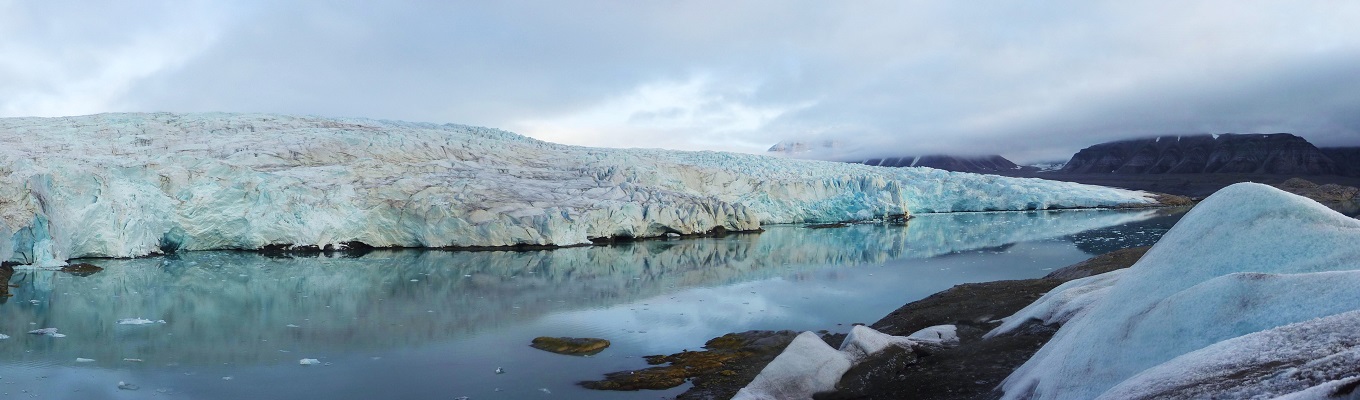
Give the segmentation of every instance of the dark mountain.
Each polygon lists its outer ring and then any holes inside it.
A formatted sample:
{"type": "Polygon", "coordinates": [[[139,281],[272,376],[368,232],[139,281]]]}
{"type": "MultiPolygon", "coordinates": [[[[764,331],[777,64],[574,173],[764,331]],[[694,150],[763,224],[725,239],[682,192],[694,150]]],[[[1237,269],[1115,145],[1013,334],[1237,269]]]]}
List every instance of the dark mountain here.
{"type": "Polygon", "coordinates": [[[865,160],[863,164],[874,166],[895,167],[927,167],[960,172],[987,173],[1008,172],[1018,170],[1022,168],[1009,160],[999,155],[977,156],[926,155],[918,157],[914,156],[873,159],[865,160]]]}
{"type": "Polygon", "coordinates": [[[1321,148],[1322,153],[1333,161],[1343,170],[1342,175],[1355,176],[1360,177],[1360,147],[1336,147],[1334,148],[1321,148]]]}
{"type": "Polygon", "coordinates": [[[1119,141],[1099,144],[1084,149],[1075,154],[1060,172],[1069,174],[1164,174],[1239,173],[1307,175],[1340,175],[1348,170],[1303,138],[1287,133],[1272,134],[1238,134],[1173,136],[1119,141]]]}

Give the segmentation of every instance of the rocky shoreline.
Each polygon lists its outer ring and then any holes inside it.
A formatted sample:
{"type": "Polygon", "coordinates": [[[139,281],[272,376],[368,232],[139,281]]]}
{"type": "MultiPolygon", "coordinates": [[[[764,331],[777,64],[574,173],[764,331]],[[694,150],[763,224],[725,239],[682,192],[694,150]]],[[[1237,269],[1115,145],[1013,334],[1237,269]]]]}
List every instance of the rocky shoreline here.
{"type": "MultiPolygon", "coordinates": [[[[960,345],[948,348],[931,347],[881,352],[870,357],[846,373],[838,383],[836,392],[817,395],[817,399],[987,399],[1000,397],[996,389],[1002,380],[1046,343],[1058,327],[1034,324],[1011,335],[982,339],[983,335],[1000,324],[999,319],[1013,314],[1064,282],[1132,266],[1150,247],[1138,247],[1114,251],[1055,271],[1042,278],[962,284],[901,307],[869,326],[883,333],[901,336],[932,326],[956,324],[960,345]]],[[[663,389],[678,386],[688,380],[694,386],[675,399],[729,399],[753,379],[798,333],[790,331],[751,331],[730,334],[708,341],[703,351],[686,351],[666,356],[647,356],[650,365],[670,364],[633,371],[622,371],[608,374],[601,380],[580,382],[586,388],[606,390],[663,389]]],[[[846,335],[822,331],[820,335],[831,347],[838,347],[846,335]]]]}

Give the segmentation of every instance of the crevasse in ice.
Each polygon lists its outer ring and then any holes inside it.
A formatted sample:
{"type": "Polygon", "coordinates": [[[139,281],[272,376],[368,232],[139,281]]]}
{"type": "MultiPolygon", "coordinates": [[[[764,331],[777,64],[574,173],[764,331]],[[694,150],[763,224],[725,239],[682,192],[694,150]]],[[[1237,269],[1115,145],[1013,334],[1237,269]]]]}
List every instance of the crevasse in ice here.
{"type": "Polygon", "coordinates": [[[105,114],[77,117],[0,119],[0,260],[43,266],[61,265],[68,258],[141,256],[176,249],[252,249],[274,244],[336,246],[355,241],[375,246],[431,247],[586,244],[593,238],[698,233],[714,229],[751,230],[765,223],[856,220],[911,213],[1111,206],[1151,202],[1145,193],[1066,183],[958,173],[922,168],[895,169],[713,152],[587,148],[542,142],[500,130],[457,125],[249,114],[105,114]]]}

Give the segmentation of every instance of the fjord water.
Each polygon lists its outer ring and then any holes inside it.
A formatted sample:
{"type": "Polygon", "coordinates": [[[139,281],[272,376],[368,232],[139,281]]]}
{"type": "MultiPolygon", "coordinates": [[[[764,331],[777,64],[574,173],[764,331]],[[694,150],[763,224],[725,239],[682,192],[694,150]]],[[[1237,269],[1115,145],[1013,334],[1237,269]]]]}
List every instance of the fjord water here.
{"type": "Polygon", "coordinates": [[[575,381],[598,379],[607,372],[647,367],[640,356],[698,349],[709,337],[752,329],[847,330],[852,323],[870,323],[901,305],[959,283],[1039,277],[1052,270],[1110,250],[1154,243],[1179,217],[1180,210],[1079,210],[918,215],[908,224],[866,224],[827,229],[772,225],[763,233],[712,238],[644,241],[619,245],[518,252],[377,251],[365,254],[272,258],[250,252],[191,252],[168,257],[122,260],[91,260],[107,269],[85,277],[50,271],[17,271],[9,281],[13,296],[0,302],[0,349],[0,397],[70,399],[173,397],[189,399],[404,398],[666,398],[683,391],[595,392],[576,387],[575,381]],[[614,344],[593,357],[564,356],[532,349],[527,344],[536,336],[603,337],[614,344]],[[38,328],[57,328],[66,338],[25,334],[38,328]],[[120,326],[123,318],[142,318],[162,322],[120,326]],[[322,364],[301,366],[301,359],[317,359],[322,364]]]}

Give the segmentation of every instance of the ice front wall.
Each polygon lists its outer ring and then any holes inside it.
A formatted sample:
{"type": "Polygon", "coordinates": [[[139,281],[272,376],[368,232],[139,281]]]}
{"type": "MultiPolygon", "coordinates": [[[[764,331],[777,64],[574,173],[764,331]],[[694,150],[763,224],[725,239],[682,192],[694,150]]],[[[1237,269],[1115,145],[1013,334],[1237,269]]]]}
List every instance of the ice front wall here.
{"type": "Polygon", "coordinates": [[[587,244],[594,238],[701,233],[714,229],[751,230],[765,223],[859,220],[912,213],[1116,206],[1152,202],[1146,193],[1058,182],[957,173],[921,168],[879,168],[853,164],[778,159],[753,155],[637,149],[598,149],[546,143],[500,130],[457,125],[269,115],[265,114],[105,114],[73,118],[0,118],[0,260],[50,267],[78,257],[133,257],[174,250],[255,249],[274,244],[336,246],[353,241],[381,247],[423,247],[587,244]]]}

